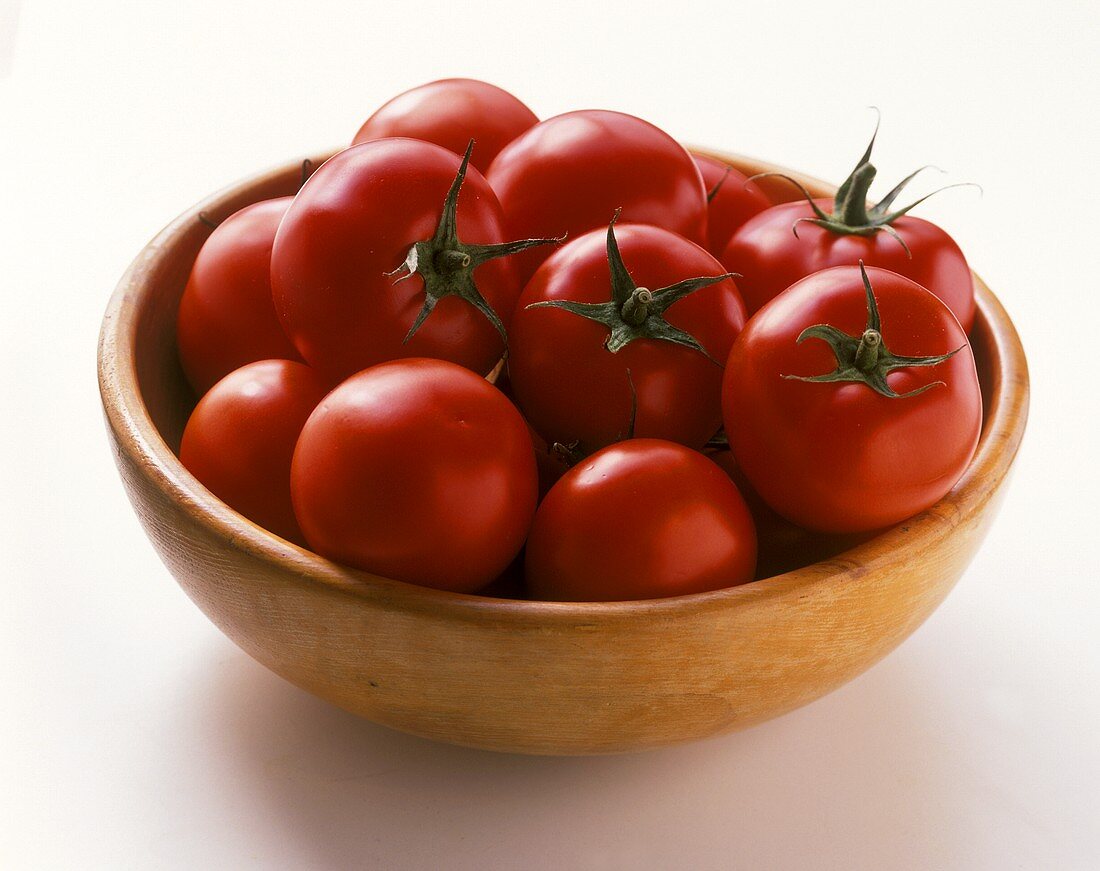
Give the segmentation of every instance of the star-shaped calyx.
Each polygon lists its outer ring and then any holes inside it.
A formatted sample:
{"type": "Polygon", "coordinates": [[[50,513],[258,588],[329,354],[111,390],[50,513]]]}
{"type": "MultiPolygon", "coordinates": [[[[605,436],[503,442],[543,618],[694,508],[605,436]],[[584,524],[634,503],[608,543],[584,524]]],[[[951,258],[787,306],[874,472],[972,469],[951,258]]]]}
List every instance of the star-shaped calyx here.
{"type": "Polygon", "coordinates": [[[870,161],[879,126],[878,120],[875,129],[863,155],[850,174],[836,191],[832,213],[825,212],[801,182],[791,176],[778,172],[767,172],[754,175],[750,180],[773,176],[782,178],[798,188],[813,210],[815,217],[796,220],[792,228],[796,236],[799,223],[812,223],[839,235],[851,235],[870,236],[880,231],[888,233],[903,247],[907,255],[912,257],[907,244],[891,224],[934,194],[951,188],[967,186],[981,187],[969,182],[944,186],[899,209],[891,210],[893,203],[911,181],[923,170],[936,168],[931,166],[920,167],[903,179],[875,205],[868,207],[868,192],[878,172],[870,161]]]}
{"type": "Polygon", "coordinates": [[[464,243],[458,238],[456,218],[458,195],[466,175],[474,143],[471,139],[456,176],[445,198],[439,223],[431,239],[416,242],[410,249],[403,264],[388,275],[397,275],[396,284],[418,273],[423,280],[425,301],[403,342],[409,342],[442,298],[455,295],[476,308],[491,322],[507,348],[507,335],[502,321],[480,292],[474,279],[474,270],[487,261],[512,255],[536,246],[561,243],[565,237],[529,239],[486,245],[464,243]]]}
{"type": "Polygon", "coordinates": [[[876,300],[864,264],[861,260],[859,264],[866,295],[867,319],[865,330],[859,336],[852,336],[831,325],[820,324],[807,327],[797,338],[798,345],[810,338],[818,338],[828,343],[836,358],[837,368],[831,372],[814,376],[783,375],[784,379],[811,382],[853,382],[865,384],[881,395],[890,398],[906,398],[918,395],[934,387],[944,385],[943,381],[936,381],[903,394],[898,394],[888,385],[887,376],[894,370],[911,367],[930,367],[946,361],[961,350],[962,346],[944,355],[917,357],[896,355],[889,351],[883,339],[881,323],[876,300]]]}
{"type": "Polygon", "coordinates": [[[687,279],[668,286],[652,290],[635,284],[621,257],[614,231],[614,227],[621,210],[617,210],[608,227],[606,249],[610,270],[611,300],[600,303],[587,303],[568,300],[548,300],[529,304],[528,309],[545,307],[561,309],[604,325],[609,333],[604,344],[608,351],[616,353],[637,339],[650,339],[663,341],[693,349],[719,365],[693,335],[670,324],[664,316],[668,308],[681,299],[701,289],[732,277],[740,277],[733,273],[687,279]]]}

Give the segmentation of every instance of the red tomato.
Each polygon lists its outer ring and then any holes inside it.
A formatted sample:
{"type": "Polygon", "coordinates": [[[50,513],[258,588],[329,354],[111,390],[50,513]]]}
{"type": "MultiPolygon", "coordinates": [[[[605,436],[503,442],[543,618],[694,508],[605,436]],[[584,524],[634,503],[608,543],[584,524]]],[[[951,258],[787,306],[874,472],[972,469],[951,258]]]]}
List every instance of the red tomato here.
{"type": "Polygon", "coordinates": [[[471,79],[451,78],[436,81],[411,89],[390,100],[367,119],[354,138],[353,144],[384,138],[405,137],[434,143],[459,155],[464,153],[470,139],[476,140],[476,148],[470,162],[483,173],[502,148],[536,123],[538,119],[528,107],[510,93],[488,83],[471,79]]]}
{"type": "MultiPolygon", "coordinates": [[[[796,281],[825,268],[846,265],[854,266],[860,261],[901,274],[935,293],[951,310],[967,332],[973,324],[974,304],[972,278],[967,262],[959,247],[947,233],[932,223],[910,216],[899,217],[891,226],[906,240],[911,256],[897,240],[882,232],[869,236],[839,235],[815,225],[804,223],[798,225],[796,237],[791,230],[796,221],[814,217],[809,203],[799,202],[775,206],[751,219],[735,233],[721,257],[725,267],[740,274],[739,285],[750,313],[754,313],[796,281]]],[[[828,208],[829,200],[817,200],[819,206],[828,208]]]]}
{"type": "Polygon", "coordinates": [[[233,214],[214,229],[199,251],[180,303],[177,324],[177,339],[181,361],[188,380],[200,397],[222,377],[248,363],[268,359],[301,360],[280,325],[272,303],[270,273],[272,245],[279,225],[293,198],[283,197],[253,204],[233,214]]]}
{"type": "Polygon", "coordinates": [[[305,544],[291,505],[290,486],[291,457],[303,425],[326,393],[326,385],[306,364],[282,360],[268,360],[251,363],[222,378],[199,401],[186,425],[179,454],[182,464],[219,499],[262,527],[298,544],[305,544]]]}
{"type": "Polygon", "coordinates": [[[831,534],[804,529],[778,515],[756,493],[738,467],[731,451],[727,449],[709,450],[705,454],[730,477],[743,497],[753,519],[757,536],[758,553],[755,577],[759,580],[792,571],[834,557],[872,537],[867,533],[831,534]]]}
{"type": "MultiPolygon", "coordinates": [[[[541,500],[553,485],[570,467],[574,461],[572,454],[562,446],[549,445],[536,430],[527,421],[528,431],[532,440],[538,473],[539,487],[539,499],[541,500]]],[[[493,382],[495,387],[499,390],[515,405],[515,398],[506,367],[493,382]]]]}
{"type": "Polygon", "coordinates": [[[605,448],[580,463],[563,476],[541,503],[530,532],[525,560],[527,584],[534,598],[567,601],[620,601],[684,595],[737,585],[752,580],[756,555],[756,541],[752,518],[736,487],[716,465],[699,453],[674,443],[651,439],[633,439],[605,448]]]}
{"type": "Polygon", "coordinates": [[[912,281],[883,269],[866,269],[867,285],[859,267],[836,267],[805,278],[761,309],[749,322],[735,344],[726,369],[723,400],[726,430],[737,461],[756,491],[778,513],[803,527],[830,532],[856,532],[889,526],[929,507],[950,490],[973,458],[982,422],[981,399],[972,351],[957,320],[937,298],[912,281]]]}
{"type": "Polygon", "coordinates": [[[734,232],[751,217],[771,207],[772,203],[756,184],[748,180],[747,176],[723,162],[701,155],[692,155],[701,172],[708,195],[708,222],[707,249],[717,257],[721,256],[734,232]]]}
{"type": "Polygon", "coordinates": [[[567,244],[541,267],[525,289],[513,317],[509,369],[512,389],[527,418],[548,443],[579,444],[586,454],[629,435],[633,394],[637,396],[633,434],[676,441],[700,448],[721,426],[721,365],[744,322],[744,310],[735,283],[725,276],[719,262],[697,245],[669,231],[646,225],[611,226],[605,231],[593,231],[567,244]],[[648,297],[650,301],[637,306],[634,301],[648,297]],[[676,286],[669,297],[663,289],[676,286]]]}
{"type": "Polygon", "coordinates": [[[502,573],[521,548],[535,510],[538,483],[532,444],[522,417],[501,392],[467,369],[440,360],[410,359],[375,366],[346,380],[326,397],[306,423],[294,455],[291,478],[294,507],[307,541],[317,553],[339,562],[398,580],[467,593],[484,586],[502,573]]]}
{"type": "Polygon", "coordinates": [[[815,199],[775,206],[751,218],[733,235],[720,258],[729,270],[741,274],[740,285],[750,315],[795,282],[815,272],[834,266],[864,264],[888,269],[913,280],[939,297],[952,311],[968,333],[975,317],[972,277],[966,259],[953,239],[937,225],[905,214],[922,200],[891,212],[893,201],[916,173],[909,176],[875,207],[867,208],[867,193],[876,171],[869,161],[874,137],[861,160],[839,190],[835,200],[815,199]]]}
{"type": "Polygon", "coordinates": [[[486,375],[504,353],[503,333],[521,288],[510,262],[496,258],[532,243],[503,244],[503,216],[498,201],[479,172],[442,147],[410,139],[385,139],[354,146],[331,158],[314,173],[290,206],[277,235],[272,253],[271,276],[276,310],[286,331],[305,360],[335,382],[376,363],[404,357],[430,357],[449,360],[486,375]]]}
{"type": "MultiPolygon", "coordinates": [[[[651,224],[669,229],[701,244],[706,242],[707,203],[702,178],[689,153],[666,133],[637,117],[609,111],[585,110],[560,115],[537,124],[502,150],[488,170],[487,176],[505,211],[510,231],[517,236],[558,236],[566,232],[571,239],[597,227],[603,228],[616,209],[621,209],[624,221],[651,224]]],[[[534,249],[516,259],[522,279],[527,280],[550,251],[534,249]]]]}

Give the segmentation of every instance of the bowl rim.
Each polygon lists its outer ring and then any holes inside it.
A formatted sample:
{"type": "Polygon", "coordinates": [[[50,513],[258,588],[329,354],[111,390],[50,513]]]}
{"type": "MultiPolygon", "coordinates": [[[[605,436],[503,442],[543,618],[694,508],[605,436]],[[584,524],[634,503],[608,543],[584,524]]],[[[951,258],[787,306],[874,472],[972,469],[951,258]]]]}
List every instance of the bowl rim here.
{"type": "MultiPolygon", "coordinates": [[[[134,351],[142,304],[150,291],[149,278],[178,238],[197,223],[200,213],[219,214],[244,191],[272,187],[300,172],[301,159],[230,184],[183,212],[146,244],[124,273],[107,305],[100,331],[97,357],[99,386],[107,425],[113,433],[119,449],[146,480],[215,537],[307,585],[320,585],[333,593],[385,603],[390,608],[439,614],[470,620],[492,618],[541,624],[552,622],[576,624],[649,618],[740,608],[837,582],[850,572],[886,571],[937,545],[966,518],[981,510],[1007,475],[1022,440],[1030,397],[1026,356],[1015,327],[997,298],[975,272],[976,328],[985,330],[991,358],[998,361],[976,455],[952,491],[929,509],[832,558],[781,574],[734,587],[668,598],[614,602],[553,602],[506,599],[436,590],[341,566],[268,532],[222,503],[186,470],[154,425],[139,387],[134,351]]],[[[753,158],[690,145],[690,151],[758,172],[779,170],[801,181],[810,191],[826,195],[836,187],[809,176],[753,158]]],[[[318,166],[335,151],[312,159],[318,166]]]]}

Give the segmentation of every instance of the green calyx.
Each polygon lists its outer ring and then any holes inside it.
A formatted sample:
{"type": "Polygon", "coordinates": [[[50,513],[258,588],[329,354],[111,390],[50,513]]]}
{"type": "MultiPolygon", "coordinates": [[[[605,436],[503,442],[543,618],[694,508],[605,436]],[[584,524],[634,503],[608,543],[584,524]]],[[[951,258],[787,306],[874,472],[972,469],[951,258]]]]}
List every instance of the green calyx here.
{"type": "Polygon", "coordinates": [[[692,335],[668,323],[664,316],[668,308],[681,299],[701,289],[737,275],[733,273],[692,278],[655,290],[637,286],[631,277],[621,257],[613,228],[621,212],[617,210],[609,225],[607,233],[607,255],[611,276],[611,300],[601,303],[584,303],[567,300],[548,300],[530,304],[527,308],[558,308],[604,325],[609,330],[604,346],[612,353],[618,352],[637,339],[653,339],[691,348],[721,366],[692,335]]]}
{"type": "Polygon", "coordinates": [[[783,173],[767,172],[753,176],[751,180],[772,176],[782,178],[798,188],[813,210],[814,218],[802,218],[793,223],[792,230],[797,237],[797,226],[804,222],[819,226],[839,235],[851,235],[870,236],[882,230],[895,238],[911,258],[911,253],[905,241],[891,225],[895,221],[935,194],[951,188],[969,186],[980,187],[972,183],[951,184],[938,189],[901,208],[892,209],[893,203],[913,179],[926,169],[938,169],[931,166],[921,167],[904,178],[876,204],[868,206],[868,192],[878,172],[870,161],[879,126],[880,116],[870,141],[858,163],[836,192],[832,212],[826,212],[801,182],[783,173]]]}
{"type": "Polygon", "coordinates": [[[566,237],[529,239],[488,245],[466,244],[458,238],[456,220],[458,195],[465,177],[474,143],[471,139],[456,176],[445,198],[439,223],[431,239],[415,242],[402,265],[388,275],[397,276],[395,283],[405,280],[418,273],[423,280],[425,301],[403,342],[408,342],[416,333],[441,299],[450,296],[460,297],[481,312],[494,327],[507,348],[507,335],[502,321],[480,292],[474,279],[474,270],[487,261],[512,255],[533,247],[548,244],[559,244],[566,237]]]}
{"type": "Polygon", "coordinates": [[[810,338],[818,338],[828,343],[836,358],[837,368],[831,372],[815,376],[784,375],[784,379],[811,382],[850,382],[863,383],[881,395],[890,398],[906,398],[918,395],[934,387],[944,385],[943,381],[936,381],[904,394],[898,394],[888,385],[887,376],[894,370],[911,367],[930,367],[946,361],[960,351],[961,347],[943,355],[920,357],[908,357],[891,353],[884,342],[878,308],[864,264],[861,260],[859,264],[866,295],[868,320],[864,331],[859,336],[851,336],[830,325],[820,324],[807,327],[797,338],[798,345],[810,338]]]}

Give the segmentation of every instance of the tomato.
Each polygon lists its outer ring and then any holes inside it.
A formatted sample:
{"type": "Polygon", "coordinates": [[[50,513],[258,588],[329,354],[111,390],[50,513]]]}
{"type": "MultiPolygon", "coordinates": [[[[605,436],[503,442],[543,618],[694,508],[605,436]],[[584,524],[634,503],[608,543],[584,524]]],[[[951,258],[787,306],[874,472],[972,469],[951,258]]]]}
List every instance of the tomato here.
{"type": "Polygon", "coordinates": [[[864,264],[891,270],[918,283],[942,299],[968,333],[974,321],[974,298],[972,278],[966,259],[956,242],[936,224],[905,214],[927,196],[906,207],[891,211],[892,202],[916,173],[909,176],[875,207],[867,208],[867,193],[876,172],[869,159],[875,138],[833,201],[813,198],[772,207],[747,221],[732,237],[720,258],[728,269],[741,275],[739,283],[750,315],[795,282],[815,272],[834,266],[864,264]]]}
{"type": "Polygon", "coordinates": [[[512,322],[509,368],[512,389],[525,416],[548,443],[577,443],[587,453],[629,435],[635,396],[634,434],[701,446],[720,428],[722,365],[744,321],[744,309],[735,284],[723,271],[720,263],[701,247],[669,231],[648,225],[612,226],[605,231],[593,231],[569,243],[544,263],[523,291],[512,322]]]}
{"type": "Polygon", "coordinates": [[[568,469],[572,463],[572,456],[563,446],[550,444],[546,442],[538,432],[527,422],[528,432],[532,441],[539,483],[539,499],[541,500],[554,484],[568,469]]]}
{"type": "Polygon", "coordinates": [[[460,78],[437,80],[409,90],[388,101],[366,120],[354,138],[353,145],[386,137],[406,137],[434,143],[459,155],[464,153],[471,138],[477,145],[470,162],[483,173],[503,147],[539,121],[527,106],[507,91],[482,81],[460,78]]]}
{"type": "MultiPolygon", "coordinates": [[[[572,239],[589,230],[604,226],[617,208],[622,210],[623,220],[665,227],[701,244],[706,242],[707,203],[702,177],[689,153],[666,133],[637,117],[609,111],[587,110],[568,113],[540,122],[503,149],[486,174],[506,213],[510,232],[517,236],[558,236],[566,232],[572,239]]],[[[533,248],[516,259],[522,279],[527,280],[550,252],[533,248]]]]}
{"type": "MultiPolygon", "coordinates": [[[[533,445],[538,473],[540,500],[572,464],[575,458],[563,445],[548,444],[536,430],[527,422],[528,430],[533,445]]],[[[493,381],[495,387],[515,405],[515,398],[506,366],[493,381]]]]}
{"type": "Polygon", "coordinates": [[[535,509],[538,485],[532,443],[521,415],[500,391],[467,369],[441,360],[409,359],[374,366],[347,379],[325,398],[304,426],[292,463],[291,488],[296,514],[310,547],[327,558],[390,578],[451,591],[470,592],[484,586],[502,573],[521,549],[535,509]]]}
{"type": "Polygon", "coordinates": [[[777,513],[804,527],[829,532],[856,532],[889,526],[929,507],[947,493],[963,473],[975,452],[982,421],[982,406],[973,355],[962,328],[949,309],[924,288],[893,272],[860,266],[831,268],[802,280],[759,310],[737,339],[728,362],[723,390],[724,424],[737,461],[754,488],[777,513]]]}
{"type": "MultiPolygon", "coordinates": [[[[725,267],[740,274],[739,285],[751,314],[796,281],[825,268],[848,264],[853,266],[860,261],[904,275],[924,287],[938,290],[937,294],[948,306],[967,332],[973,324],[974,302],[971,274],[964,256],[956,243],[941,229],[932,223],[908,216],[897,219],[892,226],[906,241],[912,256],[894,239],[882,232],[872,236],[840,235],[811,224],[799,224],[797,238],[791,229],[795,222],[813,217],[813,211],[807,203],[789,203],[773,207],[751,219],[735,233],[721,257],[725,267]]],[[[818,200],[818,206],[828,208],[828,200],[818,200]]]]}
{"type": "Polygon", "coordinates": [[[273,298],[281,323],[304,359],[334,382],[369,366],[402,357],[430,357],[449,360],[485,375],[503,355],[505,327],[521,288],[512,265],[500,257],[544,240],[504,243],[503,214],[495,196],[477,169],[468,169],[469,151],[462,159],[439,146],[411,139],[383,139],[351,147],[331,158],[314,173],[288,209],[275,240],[271,260],[273,298]]]}
{"type": "Polygon", "coordinates": [[[757,536],[757,563],[755,577],[759,579],[768,578],[804,567],[834,557],[872,537],[867,533],[831,534],[804,529],[780,516],[767,505],[754,490],[738,467],[731,451],[727,449],[714,450],[708,449],[706,455],[730,477],[743,497],[753,519],[757,536]]]}
{"type": "Polygon", "coordinates": [[[563,476],[541,503],[530,532],[525,559],[527,584],[534,598],[568,601],[618,601],[685,595],[737,585],[752,580],[756,555],[756,540],[751,516],[734,483],[714,464],[700,453],[671,442],[652,439],[632,439],[606,448],[585,459],[563,476]]]}
{"type": "Polygon", "coordinates": [[[222,377],[248,363],[268,359],[301,360],[295,348],[280,326],[272,301],[270,274],[272,245],[279,225],[293,198],[283,197],[253,204],[233,214],[214,229],[199,251],[180,303],[177,324],[177,340],[181,362],[189,382],[200,397],[222,377]]]}
{"type": "Polygon", "coordinates": [[[291,505],[290,486],[291,457],[304,423],[325,394],[327,385],[307,366],[294,361],[268,360],[251,363],[222,378],[199,401],[185,427],[179,454],[182,464],[211,492],[235,510],[266,529],[290,541],[305,544],[291,505]]]}
{"type": "Polygon", "coordinates": [[[701,173],[708,195],[708,218],[707,249],[717,257],[721,256],[734,232],[750,218],[772,206],[771,202],[759,187],[741,172],[722,162],[696,153],[693,157],[701,173]]]}

